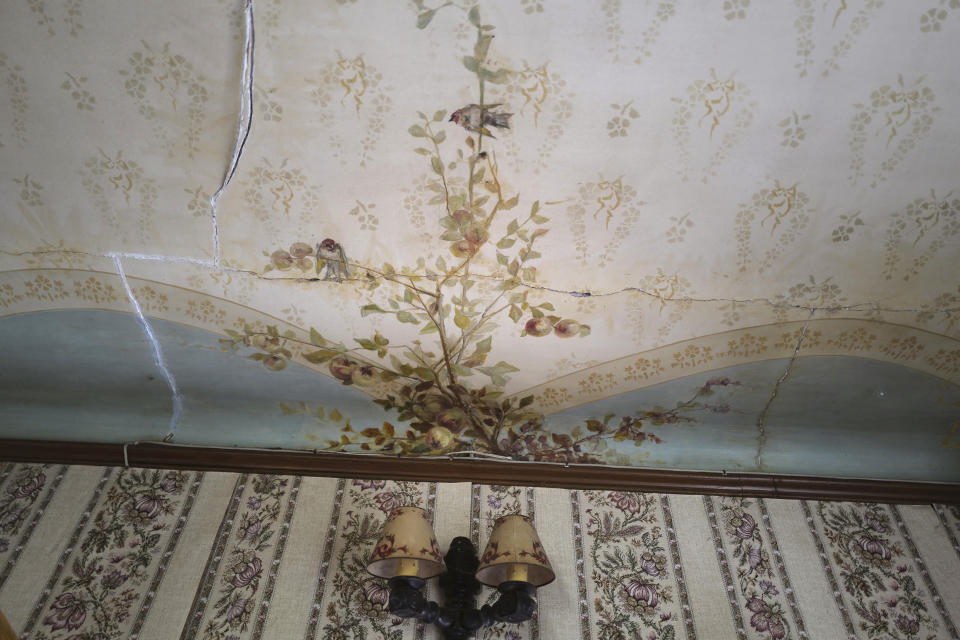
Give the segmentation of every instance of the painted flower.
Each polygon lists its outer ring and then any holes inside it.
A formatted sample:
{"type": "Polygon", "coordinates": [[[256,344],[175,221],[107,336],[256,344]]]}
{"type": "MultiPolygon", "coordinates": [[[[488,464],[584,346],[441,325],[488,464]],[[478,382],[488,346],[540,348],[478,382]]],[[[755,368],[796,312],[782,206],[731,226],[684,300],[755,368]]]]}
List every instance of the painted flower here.
{"type": "Polygon", "coordinates": [[[919,621],[908,617],[904,615],[898,615],[895,621],[896,627],[902,632],[911,636],[919,633],[920,628],[919,621]]]}
{"type": "Polygon", "coordinates": [[[249,496],[247,503],[248,508],[254,511],[259,510],[261,505],[261,501],[259,497],[255,496],[249,496]]]}
{"type": "Polygon", "coordinates": [[[753,570],[760,566],[763,560],[763,556],[760,548],[751,548],[747,554],[748,560],[751,570],[753,570]]]}
{"type": "Polygon", "coordinates": [[[352,482],[354,486],[358,486],[363,490],[378,490],[383,488],[387,485],[385,480],[353,480],[352,482]]]}
{"type": "Polygon", "coordinates": [[[127,577],[122,572],[111,566],[101,578],[101,583],[104,588],[108,590],[112,590],[116,588],[126,581],[127,577]]]}
{"type": "Polygon", "coordinates": [[[258,557],[254,556],[249,562],[236,564],[233,568],[234,574],[230,582],[233,586],[239,588],[246,587],[258,577],[262,570],[262,562],[258,557]]]}
{"type": "Polygon", "coordinates": [[[642,554],[640,561],[640,567],[643,572],[651,576],[655,577],[663,573],[665,566],[665,562],[664,558],[659,558],[648,552],[642,554]]]}
{"type": "Polygon", "coordinates": [[[46,481],[46,477],[41,471],[36,474],[26,478],[20,479],[14,487],[11,487],[10,492],[14,498],[26,498],[35,499],[41,489],[46,481]]]}
{"type": "Polygon", "coordinates": [[[377,581],[371,581],[366,583],[363,587],[362,597],[359,598],[359,607],[361,615],[366,618],[383,619],[387,616],[386,605],[389,598],[389,590],[381,583],[377,581]]]}
{"type": "Polygon", "coordinates": [[[616,507],[622,511],[633,514],[638,514],[643,510],[643,506],[636,494],[615,491],[610,493],[608,498],[616,507]]]}
{"type": "Polygon", "coordinates": [[[370,580],[364,587],[364,595],[367,601],[376,605],[384,605],[387,603],[389,596],[389,590],[382,582],[370,580]]]}
{"type": "Polygon", "coordinates": [[[862,535],[855,541],[863,557],[868,563],[876,565],[883,565],[889,563],[892,558],[892,552],[888,545],[883,541],[866,535],[862,535]]]}
{"type": "Polygon", "coordinates": [[[887,529],[885,525],[878,519],[871,514],[865,518],[865,523],[869,529],[879,533],[885,533],[887,529]]]}
{"type": "Polygon", "coordinates": [[[286,250],[276,250],[271,255],[271,262],[274,267],[280,270],[289,270],[294,264],[295,260],[286,250]]]}
{"type": "Polygon", "coordinates": [[[252,542],[260,531],[262,527],[262,522],[258,519],[250,522],[242,531],[242,539],[247,542],[252,542]]]}
{"type": "Polygon", "coordinates": [[[22,510],[11,509],[0,515],[0,529],[3,529],[11,531],[15,529],[15,524],[23,513],[22,510]]]}
{"type": "Polygon", "coordinates": [[[128,515],[130,519],[141,524],[148,524],[163,512],[164,502],[161,498],[153,494],[145,493],[138,496],[128,508],[128,515]]]}
{"type": "Polygon", "coordinates": [[[659,599],[656,585],[642,582],[635,580],[631,580],[624,588],[626,595],[625,600],[628,607],[643,615],[653,615],[659,602],[659,599]]]}
{"type": "Polygon", "coordinates": [[[343,382],[352,384],[353,371],[360,365],[358,363],[344,356],[337,356],[331,360],[328,366],[331,373],[334,377],[343,382]]]}
{"type": "Polygon", "coordinates": [[[63,630],[73,630],[78,628],[84,623],[86,615],[86,607],[84,602],[70,592],[66,592],[57,597],[51,606],[54,611],[44,619],[44,623],[54,631],[63,630]]]}
{"type": "Polygon", "coordinates": [[[730,525],[733,529],[732,534],[744,540],[752,539],[756,527],[756,523],[753,517],[749,513],[745,513],[741,516],[736,516],[730,520],[730,525]]]}
{"type": "Polygon", "coordinates": [[[160,481],[160,486],[162,490],[168,493],[178,493],[183,489],[184,474],[170,470],[160,481]]]}
{"type": "Polygon", "coordinates": [[[227,610],[227,620],[233,624],[236,624],[246,616],[253,609],[251,598],[238,598],[231,607],[227,610]]]}
{"type": "Polygon", "coordinates": [[[454,435],[450,430],[442,426],[435,426],[428,431],[424,439],[426,445],[435,451],[440,451],[449,447],[454,441],[454,435]]]}
{"type": "Polygon", "coordinates": [[[777,640],[783,639],[786,634],[786,626],[782,614],[773,607],[759,598],[753,597],[748,600],[746,607],[754,614],[751,618],[750,623],[753,628],[760,632],[769,632],[771,637],[777,640]]]}
{"type": "Polygon", "coordinates": [[[314,254],[314,248],[310,245],[303,242],[297,242],[292,244],[289,252],[292,257],[296,259],[301,259],[314,254]]]}
{"type": "Polygon", "coordinates": [[[447,429],[453,433],[458,434],[466,428],[470,423],[465,410],[455,407],[439,412],[436,417],[436,424],[447,429]]]}
{"type": "Polygon", "coordinates": [[[381,510],[387,513],[391,512],[398,507],[403,506],[401,498],[398,495],[387,492],[376,494],[375,498],[381,510]]]}
{"type": "Polygon", "coordinates": [[[553,326],[548,318],[542,316],[538,318],[531,318],[525,323],[524,330],[524,334],[536,337],[542,337],[550,334],[553,330],[553,326]]]}
{"type": "Polygon", "coordinates": [[[557,337],[564,338],[569,338],[578,335],[581,329],[582,325],[575,320],[569,319],[563,319],[556,324],[553,328],[554,333],[557,337]]]}
{"type": "Polygon", "coordinates": [[[771,582],[767,580],[760,580],[759,585],[763,593],[767,595],[777,595],[779,592],[775,585],[771,582]]]}
{"type": "Polygon", "coordinates": [[[496,510],[501,508],[502,504],[500,497],[494,494],[490,494],[492,495],[488,495],[488,506],[492,509],[496,510]]]}
{"type": "Polygon", "coordinates": [[[262,362],[265,367],[273,371],[279,371],[285,369],[286,365],[286,360],[280,356],[276,355],[271,355],[262,359],[262,362]]]}

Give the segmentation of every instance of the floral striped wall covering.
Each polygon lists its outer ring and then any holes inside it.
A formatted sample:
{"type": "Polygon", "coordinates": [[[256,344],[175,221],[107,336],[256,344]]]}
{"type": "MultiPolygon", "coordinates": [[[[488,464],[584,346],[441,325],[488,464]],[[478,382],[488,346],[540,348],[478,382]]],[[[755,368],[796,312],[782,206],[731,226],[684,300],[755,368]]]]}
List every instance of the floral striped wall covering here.
{"type": "Polygon", "coordinates": [[[428,509],[442,547],[461,534],[483,545],[497,516],[518,512],[533,517],[557,574],[557,581],[539,591],[539,614],[525,626],[495,625],[480,637],[501,640],[575,639],[710,640],[826,639],[919,640],[960,638],[960,509],[949,505],[907,506],[551,489],[91,467],[0,463],[0,607],[24,640],[136,639],[229,640],[275,639],[422,640],[440,637],[433,631],[385,613],[385,584],[362,570],[388,511],[410,503],[428,509]]]}

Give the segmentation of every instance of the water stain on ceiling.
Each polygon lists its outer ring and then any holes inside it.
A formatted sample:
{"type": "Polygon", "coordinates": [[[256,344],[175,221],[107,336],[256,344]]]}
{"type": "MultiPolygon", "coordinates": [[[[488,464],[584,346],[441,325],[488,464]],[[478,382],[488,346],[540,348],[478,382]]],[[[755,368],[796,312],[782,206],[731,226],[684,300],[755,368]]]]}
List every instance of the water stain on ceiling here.
{"type": "Polygon", "coordinates": [[[112,2],[55,6],[10,2],[0,10],[0,346],[0,436],[121,442],[172,437],[175,442],[432,456],[471,451],[528,460],[955,481],[960,479],[960,184],[960,128],[949,114],[960,106],[955,70],[960,10],[874,2],[605,3],[594,7],[555,0],[448,3],[222,1],[141,6],[112,2]]]}

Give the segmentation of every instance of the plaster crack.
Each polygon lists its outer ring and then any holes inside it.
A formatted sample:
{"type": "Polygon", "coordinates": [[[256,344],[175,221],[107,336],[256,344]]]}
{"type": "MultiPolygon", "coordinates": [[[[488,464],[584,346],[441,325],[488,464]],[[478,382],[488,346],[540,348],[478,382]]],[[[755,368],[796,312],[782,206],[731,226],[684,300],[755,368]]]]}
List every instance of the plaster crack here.
{"type": "Polygon", "coordinates": [[[241,81],[241,101],[238,119],[237,134],[230,162],[219,187],[210,199],[212,226],[213,254],[213,267],[220,268],[221,258],[218,219],[218,203],[225,189],[231,180],[236,170],[252,127],[254,74],[254,27],[253,0],[246,0],[244,8],[245,24],[244,50],[241,81]]]}
{"type": "Polygon", "coordinates": [[[816,310],[812,309],[808,318],[801,330],[794,352],[783,373],[777,380],[770,396],[767,402],[758,417],[756,423],[758,431],[757,444],[757,451],[755,457],[755,461],[756,471],[763,471],[763,466],[762,459],[763,449],[767,441],[766,424],[766,417],[771,406],[778,394],[781,386],[789,375],[795,362],[798,359],[800,350],[807,330],[816,310]]]}
{"type": "Polygon", "coordinates": [[[117,254],[112,254],[112,258],[127,295],[145,335],[150,343],[153,353],[155,363],[160,370],[171,392],[173,407],[168,429],[163,441],[169,441],[173,439],[181,418],[183,410],[182,398],[174,377],[167,365],[159,342],[149,322],[145,316],[129,284],[121,262],[121,257],[117,254]]]}

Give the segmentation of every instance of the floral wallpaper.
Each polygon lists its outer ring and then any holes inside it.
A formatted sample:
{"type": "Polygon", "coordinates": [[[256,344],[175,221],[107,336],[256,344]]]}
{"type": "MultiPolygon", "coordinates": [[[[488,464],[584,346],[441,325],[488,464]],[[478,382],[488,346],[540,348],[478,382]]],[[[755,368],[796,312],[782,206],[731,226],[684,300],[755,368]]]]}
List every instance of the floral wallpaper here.
{"type": "MultiPolygon", "coordinates": [[[[956,505],[891,505],[553,489],[461,483],[445,484],[267,475],[3,463],[0,469],[0,522],[10,522],[25,506],[16,502],[36,492],[47,506],[19,528],[18,554],[6,557],[0,606],[21,638],[264,638],[426,640],[441,637],[434,628],[389,615],[387,582],[364,571],[388,514],[399,505],[425,508],[444,551],[454,536],[467,536],[482,550],[498,517],[518,513],[532,519],[557,578],[537,591],[538,613],[524,625],[499,623],[479,632],[480,640],[635,638],[647,640],[832,638],[922,640],[956,637],[960,605],[955,578],[960,562],[955,542],[960,520],[956,505]]],[[[477,604],[493,601],[497,592],[485,588],[477,604]]],[[[428,597],[440,598],[435,581],[429,581],[428,597]]]]}
{"type": "MultiPolygon", "coordinates": [[[[955,479],[960,362],[956,264],[960,257],[955,106],[956,6],[947,0],[925,6],[869,0],[683,3],[606,1],[587,7],[560,0],[447,3],[416,0],[375,8],[370,0],[174,2],[147,8],[22,0],[4,8],[0,37],[0,346],[31,384],[29,394],[10,376],[0,377],[5,438],[45,423],[90,380],[119,370],[114,410],[131,384],[154,399],[128,432],[83,427],[70,438],[131,441],[139,437],[196,444],[229,441],[232,435],[207,410],[257,398],[278,427],[236,436],[229,444],[407,455],[480,454],[541,461],[791,472],[830,450],[789,440],[802,427],[898,447],[903,421],[919,421],[915,453],[935,460],[924,479],[955,479]],[[818,358],[835,359],[833,412],[798,427],[786,408],[815,402],[802,378],[818,358]],[[43,317],[50,336],[67,336],[76,349],[56,349],[54,337],[31,343],[18,317],[43,317]],[[850,405],[882,400],[899,423],[867,422],[850,405]],[[709,434],[730,449],[714,455],[685,444],[685,430],[709,434]],[[104,338],[119,321],[108,314],[132,314],[140,325],[120,343],[104,338]],[[931,402],[900,391],[906,384],[939,389],[931,402]],[[43,350],[74,356],[49,370],[43,350]],[[201,375],[213,353],[220,357],[217,376],[201,375]],[[172,339],[166,322],[199,331],[172,339]]],[[[220,605],[197,611],[202,624],[220,605]]]]}

